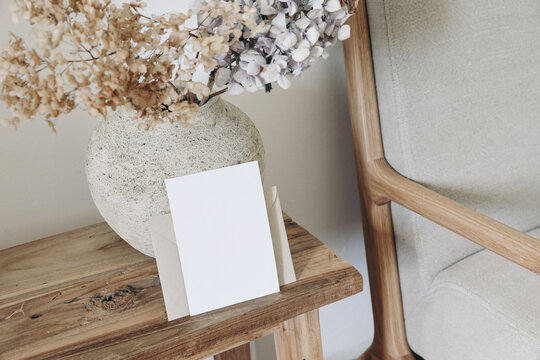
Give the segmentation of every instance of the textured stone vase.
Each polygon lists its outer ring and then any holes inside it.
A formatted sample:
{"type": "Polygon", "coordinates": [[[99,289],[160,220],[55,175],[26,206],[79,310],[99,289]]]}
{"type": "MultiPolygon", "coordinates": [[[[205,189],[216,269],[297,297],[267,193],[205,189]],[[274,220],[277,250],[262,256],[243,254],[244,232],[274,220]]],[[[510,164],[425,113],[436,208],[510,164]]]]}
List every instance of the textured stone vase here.
{"type": "Polygon", "coordinates": [[[200,108],[191,128],[167,122],[150,131],[138,130],[137,125],[143,121],[135,117],[128,108],[121,108],[109,115],[108,120],[100,122],[91,137],[88,149],[86,169],[88,182],[93,199],[101,214],[114,231],[132,246],[146,255],[154,256],[148,225],[149,220],[152,216],[170,213],[165,187],[164,179],[176,177],[222,167],[258,160],[262,175],[265,165],[265,153],[261,137],[256,127],[247,115],[235,106],[218,97],[211,100],[200,108]]]}

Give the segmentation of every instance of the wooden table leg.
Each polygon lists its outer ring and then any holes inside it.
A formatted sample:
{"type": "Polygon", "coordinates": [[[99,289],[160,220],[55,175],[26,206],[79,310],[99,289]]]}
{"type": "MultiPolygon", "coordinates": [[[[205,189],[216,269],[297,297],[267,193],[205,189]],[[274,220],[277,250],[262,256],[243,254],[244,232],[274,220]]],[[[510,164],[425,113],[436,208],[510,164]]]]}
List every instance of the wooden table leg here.
{"type": "Polygon", "coordinates": [[[247,343],[237,347],[224,352],[214,356],[214,360],[249,360],[251,359],[250,354],[250,345],[251,344],[247,343]]]}
{"type": "Polygon", "coordinates": [[[323,360],[318,308],[317,309],[288,320],[280,324],[274,334],[277,356],[278,360],[323,360]]]}

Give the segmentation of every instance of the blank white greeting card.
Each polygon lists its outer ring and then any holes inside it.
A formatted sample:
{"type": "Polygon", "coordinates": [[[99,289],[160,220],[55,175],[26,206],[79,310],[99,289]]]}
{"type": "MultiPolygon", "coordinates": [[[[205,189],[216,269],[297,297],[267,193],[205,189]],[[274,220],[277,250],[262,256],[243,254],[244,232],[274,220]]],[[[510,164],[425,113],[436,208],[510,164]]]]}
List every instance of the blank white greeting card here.
{"type": "Polygon", "coordinates": [[[254,162],[247,163],[166,180],[166,185],[189,309],[190,315],[195,315],[256,298],[278,292],[279,286],[273,247],[258,163],[254,162]]]}
{"type": "MultiPolygon", "coordinates": [[[[179,256],[178,247],[170,213],[153,217],[150,221],[150,231],[160,279],[168,320],[170,321],[190,315],[189,311],[183,276],[179,256]]],[[[278,276],[280,286],[296,281],[295,272],[281,209],[277,188],[273,186],[264,190],[269,221],[278,276]]]]}

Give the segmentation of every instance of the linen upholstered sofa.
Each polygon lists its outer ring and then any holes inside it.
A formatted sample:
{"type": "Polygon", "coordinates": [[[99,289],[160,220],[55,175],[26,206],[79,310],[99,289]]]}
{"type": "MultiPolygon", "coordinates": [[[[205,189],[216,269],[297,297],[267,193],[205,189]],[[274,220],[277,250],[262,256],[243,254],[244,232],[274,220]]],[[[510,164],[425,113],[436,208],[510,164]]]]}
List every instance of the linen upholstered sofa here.
{"type": "Polygon", "coordinates": [[[345,45],[351,114],[363,204],[366,243],[375,321],[375,340],[363,358],[384,359],[412,358],[411,351],[426,359],[519,360],[540,360],[540,240],[540,152],[540,2],[535,0],[367,0],[367,10],[360,0],[357,13],[351,21],[352,37],[345,45]]]}

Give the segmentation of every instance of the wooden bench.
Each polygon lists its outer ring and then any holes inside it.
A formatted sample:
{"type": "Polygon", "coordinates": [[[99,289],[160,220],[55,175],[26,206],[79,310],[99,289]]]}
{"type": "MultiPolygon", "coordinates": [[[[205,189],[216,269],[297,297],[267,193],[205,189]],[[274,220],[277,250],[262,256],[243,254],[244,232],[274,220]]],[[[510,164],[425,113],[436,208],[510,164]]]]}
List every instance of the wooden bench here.
{"type": "Polygon", "coordinates": [[[286,216],[285,222],[297,278],[296,282],[281,287],[281,292],[201,315],[167,321],[155,260],[135,251],[104,223],[94,225],[0,251],[0,358],[9,360],[33,358],[48,359],[71,358],[98,359],[201,359],[217,354],[216,359],[249,359],[249,341],[274,332],[278,359],[305,360],[322,359],[318,312],[318,308],[362,291],[362,277],[355,268],[334,253],[308,232],[286,216]]]}

